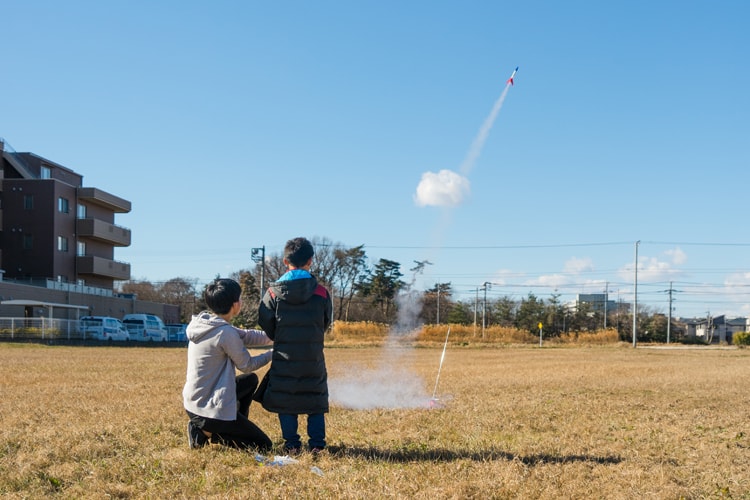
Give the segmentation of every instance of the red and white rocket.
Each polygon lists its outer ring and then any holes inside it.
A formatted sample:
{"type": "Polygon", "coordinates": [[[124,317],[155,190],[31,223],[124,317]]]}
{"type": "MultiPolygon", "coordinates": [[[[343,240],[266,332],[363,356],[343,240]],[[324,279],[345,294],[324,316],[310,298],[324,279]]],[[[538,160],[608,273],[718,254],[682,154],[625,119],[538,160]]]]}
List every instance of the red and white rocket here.
{"type": "Polygon", "coordinates": [[[509,84],[514,85],[514,78],[518,69],[518,67],[516,67],[514,71],[512,73],[510,77],[506,82],[506,84],[509,84]]]}

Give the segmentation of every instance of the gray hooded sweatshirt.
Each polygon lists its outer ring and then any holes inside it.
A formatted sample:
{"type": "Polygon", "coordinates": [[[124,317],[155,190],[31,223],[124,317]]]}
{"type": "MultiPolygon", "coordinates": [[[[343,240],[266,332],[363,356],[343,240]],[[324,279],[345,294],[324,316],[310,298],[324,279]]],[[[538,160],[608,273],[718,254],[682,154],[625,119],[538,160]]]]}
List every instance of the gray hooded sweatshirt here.
{"type": "Polygon", "coordinates": [[[205,311],[193,316],[186,332],[189,341],[188,348],[186,381],[183,391],[184,409],[196,415],[219,420],[232,421],[237,419],[237,408],[235,374],[235,369],[245,373],[250,373],[262,367],[271,361],[272,355],[271,350],[256,356],[251,356],[246,348],[273,344],[263,331],[238,329],[211,312],[205,311]]]}

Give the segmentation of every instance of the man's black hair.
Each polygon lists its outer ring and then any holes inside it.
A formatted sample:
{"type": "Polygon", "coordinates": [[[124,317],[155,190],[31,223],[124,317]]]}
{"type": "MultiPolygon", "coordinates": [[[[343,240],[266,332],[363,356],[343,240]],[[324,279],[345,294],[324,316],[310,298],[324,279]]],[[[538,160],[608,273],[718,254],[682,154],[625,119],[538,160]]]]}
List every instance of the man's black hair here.
{"type": "Polygon", "coordinates": [[[220,315],[229,313],[234,303],[240,300],[241,292],[241,287],[235,280],[224,278],[216,278],[213,282],[206,285],[203,294],[204,301],[212,312],[220,315]]]}
{"type": "Polygon", "coordinates": [[[284,251],[284,256],[291,265],[298,268],[305,266],[309,260],[313,257],[314,253],[313,246],[309,240],[303,237],[298,237],[288,241],[285,246],[284,251]]]}

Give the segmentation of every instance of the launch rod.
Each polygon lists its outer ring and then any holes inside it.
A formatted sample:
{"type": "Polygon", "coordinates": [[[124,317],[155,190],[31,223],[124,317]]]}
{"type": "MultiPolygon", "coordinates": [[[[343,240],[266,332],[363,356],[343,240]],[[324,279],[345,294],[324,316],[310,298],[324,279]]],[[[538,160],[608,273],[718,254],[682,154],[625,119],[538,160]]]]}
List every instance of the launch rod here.
{"type": "Polygon", "coordinates": [[[446,351],[448,339],[450,332],[450,326],[447,332],[445,341],[444,346],[441,357],[435,385],[432,398],[434,400],[436,396],[436,392],[438,387],[438,384],[442,367],[446,351]]]}

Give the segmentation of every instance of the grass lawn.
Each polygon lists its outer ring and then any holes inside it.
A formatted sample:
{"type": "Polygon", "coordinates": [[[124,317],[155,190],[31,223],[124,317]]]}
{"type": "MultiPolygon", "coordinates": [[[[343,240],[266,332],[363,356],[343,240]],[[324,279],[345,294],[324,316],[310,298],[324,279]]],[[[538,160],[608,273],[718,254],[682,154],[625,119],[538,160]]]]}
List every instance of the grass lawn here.
{"type": "MultiPolygon", "coordinates": [[[[198,450],[188,450],[185,434],[186,418],[180,401],[185,374],[185,348],[47,346],[28,344],[0,344],[0,496],[11,498],[445,498],[750,498],[750,398],[746,384],[750,379],[750,350],[730,348],[632,348],[626,344],[586,347],[479,347],[448,345],[437,394],[442,407],[350,409],[334,404],[327,418],[329,450],[320,456],[300,455],[298,463],[284,466],[260,466],[253,453],[214,446],[198,450]]],[[[373,367],[388,366],[396,379],[391,391],[421,383],[427,402],[433,391],[443,345],[385,351],[379,347],[329,347],[326,352],[330,381],[350,381],[373,367]]],[[[254,403],[250,417],[281,447],[277,419],[254,403]]]]}

